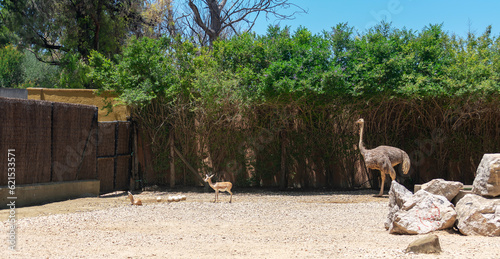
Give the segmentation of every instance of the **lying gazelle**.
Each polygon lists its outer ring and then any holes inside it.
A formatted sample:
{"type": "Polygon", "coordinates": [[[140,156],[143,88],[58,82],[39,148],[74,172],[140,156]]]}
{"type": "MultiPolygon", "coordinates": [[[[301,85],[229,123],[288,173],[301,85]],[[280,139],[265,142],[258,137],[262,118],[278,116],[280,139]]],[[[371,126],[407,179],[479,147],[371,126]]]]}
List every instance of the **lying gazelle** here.
{"type": "Polygon", "coordinates": [[[134,199],[134,198],[131,192],[129,190],[128,194],[128,198],[130,199],[132,205],[142,205],[142,201],[139,199],[134,199]]]}
{"type": "Polygon", "coordinates": [[[215,198],[214,202],[217,202],[218,198],[218,195],[219,191],[225,192],[223,191],[225,191],[231,194],[230,200],[229,203],[233,202],[232,201],[232,191],[231,193],[232,183],[230,182],[216,182],[214,185],[211,180],[211,179],[214,175],[213,174],[210,176],[206,175],[206,176],[204,180],[206,183],[207,181],[211,188],[213,188],[215,191],[215,198]]]}

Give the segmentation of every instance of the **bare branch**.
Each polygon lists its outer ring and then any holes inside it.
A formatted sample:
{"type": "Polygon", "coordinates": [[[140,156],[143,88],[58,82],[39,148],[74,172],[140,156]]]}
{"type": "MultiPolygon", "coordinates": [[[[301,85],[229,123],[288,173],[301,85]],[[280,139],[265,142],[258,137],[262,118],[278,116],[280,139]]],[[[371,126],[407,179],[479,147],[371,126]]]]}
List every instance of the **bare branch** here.
{"type": "Polygon", "coordinates": [[[195,0],[188,0],[188,4],[190,8],[192,16],[197,26],[203,30],[209,37],[210,44],[221,35],[225,29],[229,29],[238,35],[237,27],[242,27],[235,24],[244,24],[251,29],[254,25],[261,13],[265,13],[267,18],[270,14],[279,20],[288,19],[292,19],[295,15],[306,11],[300,7],[286,0],[201,0],[195,2],[195,0]],[[297,9],[290,14],[282,13],[281,11],[292,7],[297,9]]]}
{"type": "Polygon", "coordinates": [[[221,7],[218,7],[222,10],[225,6],[227,2],[227,0],[225,0],[221,1],[222,2],[218,5],[221,7]]]}
{"type": "Polygon", "coordinates": [[[46,63],[50,65],[58,65],[56,66],[63,64],[63,62],[57,61],[54,60],[54,59],[51,61],[46,60],[39,56],[36,51],[33,50],[29,48],[26,49],[33,54],[34,54],[35,58],[41,62],[46,63]]]}
{"type": "Polygon", "coordinates": [[[204,31],[209,32],[210,30],[203,22],[203,20],[202,20],[198,9],[196,5],[190,0],[188,4],[192,11],[193,11],[194,19],[198,26],[200,26],[204,31]]]}
{"type": "Polygon", "coordinates": [[[248,29],[250,32],[252,30],[253,26],[254,26],[256,21],[260,14],[259,12],[255,17],[254,19],[251,23],[251,25],[248,29]]]}

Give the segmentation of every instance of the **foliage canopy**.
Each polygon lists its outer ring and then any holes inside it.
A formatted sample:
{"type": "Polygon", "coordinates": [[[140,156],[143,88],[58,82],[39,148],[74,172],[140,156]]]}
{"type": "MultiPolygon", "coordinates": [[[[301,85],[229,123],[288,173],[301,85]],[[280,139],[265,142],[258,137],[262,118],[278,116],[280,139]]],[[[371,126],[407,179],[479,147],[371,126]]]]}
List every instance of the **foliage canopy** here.
{"type": "Polygon", "coordinates": [[[240,103],[275,101],[305,100],[324,101],[337,97],[350,98],[371,97],[375,96],[413,98],[465,96],[484,97],[500,94],[500,39],[491,35],[489,27],[479,38],[470,34],[466,40],[443,32],[441,25],[430,25],[419,32],[393,28],[389,23],[382,23],[362,34],[355,34],[354,29],[346,24],[339,24],[330,31],[315,35],[303,27],[292,33],[288,28],[270,27],[266,35],[247,33],[225,40],[215,41],[212,49],[202,48],[180,38],[132,39],[114,62],[98,52],[93,52],[90,58],[92,71],[89,75],[99,87],[118,90],[128,103],[146,102],[160,95],[173,98],[177,96],[200,98],[209,97],[236,100],[240,103]]]}

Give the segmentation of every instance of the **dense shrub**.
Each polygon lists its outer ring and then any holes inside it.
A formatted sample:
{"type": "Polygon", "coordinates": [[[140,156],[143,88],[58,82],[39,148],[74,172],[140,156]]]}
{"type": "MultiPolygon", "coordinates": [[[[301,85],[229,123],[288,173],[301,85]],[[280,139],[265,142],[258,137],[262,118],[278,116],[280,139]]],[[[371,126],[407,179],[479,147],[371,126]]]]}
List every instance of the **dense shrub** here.
{"type": "Polygon", "coordinates": [[[169,158],[165,148],[171,136],[191,163],[202,170],[216,172],[242,185],[319,186],[350,187],[361,185],[356,164],[360,157],[356,149],[357,132],[353,122],[362,115],[367,121],[367,147],[385,144],[401,147],[411,155],[413,162],[411,182],[421,182],[437,176],[469,183],[483,153],[500,150],[499,102],[500,90],[500,39],[492,35],[489,27],[480,37],[470,34],[466,39],[445,33],[440,25],[430,25],[419,32],[393,28],[390,24],[381,23],[361,35],[346,24],[339,24],[330,31],[314,35],[303,27],[292,33],[288,28],[270,27],[265,35],[247,33],[214,43],[211,49],[201,48],[184,39],[132,39],[121,54],[111,60],[96,52],[90,56],[90,76],[97,87],[116,90],[123,101],[136,107],[135,116],[152,139],[157,172],[166,172],[169,158]],[[436,130],[441,138],[436,139],[436,130]]]}
{"type": "Polygon", "coordinates": [[[23,73],[21,65],[24,57],[23,53],[17,50],[14,46],[9,44],[2,47],[0,47],[0,87],[5,87],[16,86],[22,83],[23,73]]]}

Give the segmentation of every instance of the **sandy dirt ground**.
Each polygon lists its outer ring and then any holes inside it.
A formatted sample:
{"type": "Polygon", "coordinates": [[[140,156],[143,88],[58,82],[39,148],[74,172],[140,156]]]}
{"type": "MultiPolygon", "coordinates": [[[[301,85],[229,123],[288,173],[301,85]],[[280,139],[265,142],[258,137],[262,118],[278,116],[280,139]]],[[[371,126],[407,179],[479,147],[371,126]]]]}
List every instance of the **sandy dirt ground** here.
{"type": "Polygon", "coordinates": [[[214,258],[218,257],[233,258],[500,258],[500,237],[464,236],[452,230],[434,232],[439,238],[443,252],[438,255],[424,255],[408,254],[404,252],[408,244],[422,236],[388,234],[383,225],[388,211],[388,197],[376,198],[374,190],[342,192],[308,192],[234,191],[233,202],[228,204],[229,194],[219,194],[219,203],[213,203],[214,193],[178,189],[156,192],[151,191],[138,193],[134,196],[142,200],[144,206],[131,206],[124,193],[115,193],[96,198],[85,198],[16,209],[16,251],[8,250],[8,233],[10,225],[7,221],[9,210],[0,210],[3,227],[0,237],[3,247],[2,258],[214,258]],[[188,199],[178,202],[167,202],[167,196],[183,194],[188,199]],[[161,196],[161,203],[155,200],[161,196]]]}

